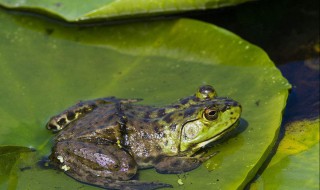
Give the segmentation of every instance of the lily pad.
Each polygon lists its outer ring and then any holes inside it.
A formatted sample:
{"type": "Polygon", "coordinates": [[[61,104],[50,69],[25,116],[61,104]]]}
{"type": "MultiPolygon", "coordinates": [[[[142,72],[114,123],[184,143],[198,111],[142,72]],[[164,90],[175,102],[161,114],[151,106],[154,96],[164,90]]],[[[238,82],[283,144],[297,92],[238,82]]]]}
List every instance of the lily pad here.
{"type": "MultiPolygon", "coordinates": [[[[151,181],[157,180],[172,184],[178,189],[235,189],[244,187],[254,176],[273,146],[277,136],[290,85],[262,50],[228,31],[213,25],[189,19],[184,19],[100,26],[79,26],[53,22],[45,19],[1,10],[0,15],[1,28],[0,33],[0,129],[0,145],[33,146],[40,156],[48,155],[52,144],[50,140],[52,136],[44,127],[49,117],[80,100],[109,96],[115,96],[125,98],[144,98],[143,104],[162,106],[173,102],[180,98],[193,94],[201,84],[212,84],[221,96],[227,96],[239,101],[243,107],[242,120],[238,131],[220,144],[209,149],[221,152],[196,170],[180,175],[168,175],[158,174],[152,169],[141,171],[139,175],[140,180],[151,181]]],[[[67,189],[71,186],[86,189],[93,189],[94,187],[76,182],[62,173],[57,173],[53,170],[45,170],[40,168],[20,172],[17,181],[17,188],[31,187],[35,189],[67,189]]]]}
{"type": "Polygon", "coordinates": [[[92,0],[88,1],[60,0],[40,0],[42,1],[34,0],[0,0],[0,5],[8,8],[21,9],[26,9],[39,12],[44,12],[64,19],[70,21],[75,21],[102,18],[113,19],[126,17],[140,17],[150,15],[155,15],[167,13],[187,11],[190,10],[201,10],[211,8],[216,8],[240,4],[251,0],[199,0],[195,1],[191,0],[135,0],[136,1],[128,0],[92,0]]]}
{"type": "Polygon", "coordinates": [[[314,120],[305,120],[293,122],[286,126],[286,132],[284,138],[280,143],[277,152],[266,169],[259,178],[258,181],[251,185],[251,189],[295,189],[319,189],[319,118],[314,120]]]}
{"type": "Polygon", "coordinates": [[[25,159],[30,152],[32,152],[32,150],[28,148],[24,147],[12,146],[1,146],[0,149],[0,188],[3,189],[14,189],[16,188],[17,180],[17,169],[19,168],[20,171],[26,169],[28,168],[18,167],[20,166],[19,162],[23,159],[25,159]]]}

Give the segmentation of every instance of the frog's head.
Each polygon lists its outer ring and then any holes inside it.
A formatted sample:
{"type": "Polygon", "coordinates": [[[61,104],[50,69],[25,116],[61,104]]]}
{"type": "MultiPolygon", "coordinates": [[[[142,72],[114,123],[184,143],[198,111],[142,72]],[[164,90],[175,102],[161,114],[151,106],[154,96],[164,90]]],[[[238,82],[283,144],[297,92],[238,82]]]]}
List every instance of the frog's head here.
{"type": "Polygon", "coordinates": [[[181,129],[180,142],[180,152],[188,152],[188,154],[192,154],[204,146],[211,142],[215,141],[220,138],[233,129],[238,126],[241,113],[241,105],[237,102],[229,98],[216,97],[216,94],[212,87],[208,86],[200,87],[200,88],[196,95],[200,100],[197,104],[192,104],[184,111],[186,112],[191,109],[193,110],[193,113],[188,116],[183,124],[181,129]]]}

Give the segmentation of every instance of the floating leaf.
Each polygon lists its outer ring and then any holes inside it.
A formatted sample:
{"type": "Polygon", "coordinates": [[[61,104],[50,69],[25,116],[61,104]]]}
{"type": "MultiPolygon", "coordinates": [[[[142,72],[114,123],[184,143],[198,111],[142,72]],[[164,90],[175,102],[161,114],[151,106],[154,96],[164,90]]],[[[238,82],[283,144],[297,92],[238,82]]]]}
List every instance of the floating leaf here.
{"type": "Polygon", "coordinates": [[[293,122],[286,126],[286,132],[284,138],[280,143],[277,152],[266,169],[262,174],[258,181],[251,185],[251,189],[295,189],[319,189],[319,119],[314,120],[305,120],[293,122]]]}
{"type": "Polygon", "coordinates": [[[211,8],[216,8],[240,4],[251,0],[199,0],[195,1],[191,0],[135,0],[136,1],[128,0],[92,0],[88,1],[60,0],[43,0],[39,1],[35,0],[0,0],[0,4],[8,8],[21,9],[27,9],[38,12],[45,12],[62,18],[69,21],[77,21],[82,20],[102,18],[115,19],[131,17],[138,17],[162,14],[166,13],[179,12],[190,10],[201,10],[211,8]]]}
{"type": "MultiPolygon", "coordinates": [[[[139,178],[145,181],[157,180],[172,184],[178,189],[235,189],[244,187],[253,177],[270,151],[277,137],[283,111],[290,86],[287,81],[262,50],[231,33],[216,26],[193,20],[185,19],[101,26],[81,26],[60,24],[46,20],[25,15],[11,14],[1,10],[0,15],[0,81],[0,137],[0,144],[27,146],[33,146],[44,155],[49,154],[51,134],[44,129],[48,118],[80,100],[109,96],[115,96],[125,98],[144,98],[143,104],[162,106],[194,93],[201,84],[212,84],[221,96],[227,96],[239,101],[243,107],[242,123],[236,132],[222,144],[209,148],[212,152],[219,151],[220,153],[197,169],[182,175],[169,175],[157,174],[153,169],[140,171],[139,178]]],[[[72,185],[86,189],[95,188],[77,182],[66,176],[53,170],[34,169],[21,173],[18,180],[18,188],[29,187],[37,189],[67,189],[72,185]]]]}
{"type": "MultiPolygon", "coordinates": [[[[15,189],[16,187],[17,175],[18,163],[21,161],[19,160],[26,157],[26,153],[30,153],[32,150],[28,148],[24,147],[12,146],[1,146],[0,149],[0,188],[3,189],[15,189]]],[[[24,168],[20,168],[21,171],[24,168]]]]}

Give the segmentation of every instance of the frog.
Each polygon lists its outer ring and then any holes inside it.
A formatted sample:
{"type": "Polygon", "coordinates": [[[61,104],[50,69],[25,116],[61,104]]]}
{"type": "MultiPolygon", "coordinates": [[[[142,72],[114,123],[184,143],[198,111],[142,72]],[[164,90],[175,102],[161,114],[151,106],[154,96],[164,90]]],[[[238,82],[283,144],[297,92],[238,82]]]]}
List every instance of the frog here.
{"type": "Polygon", "coordinates": [[[228,97],[219,97],[215,89],[210,85],[204,85],[199,87],[193,95],[185,97],[174,103],[164,106],[141,105],[142,99],[125,99],[113,97],[100,98],[86,101],[81,101],[49,119],[46,128],[56,134],[53,140],[54,144],[49,159],[51,164],[76,180],[81,182],[108,189],[147,190],[172,187],[173,185],[156,181],[140,181],[136,176],[139,170],[149,168],[155,168],[156,172],[164,174],[177,174],[191,171],[214,156],[217,152],[207,154],[207,147],[238,127],[242,110],[240,103],[228,97]]]}

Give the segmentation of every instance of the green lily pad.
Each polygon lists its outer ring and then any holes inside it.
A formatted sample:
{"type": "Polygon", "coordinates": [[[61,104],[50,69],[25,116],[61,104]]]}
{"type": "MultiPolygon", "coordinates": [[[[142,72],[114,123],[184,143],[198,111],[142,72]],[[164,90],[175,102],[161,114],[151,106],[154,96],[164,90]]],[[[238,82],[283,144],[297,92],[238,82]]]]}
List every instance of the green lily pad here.
{"type": "MultiPolygon", "coordinates": [[[[290,85],[262,50],[237,36],[219,27],[194,20],[186,19],[125,24],[110,26],[93,26],[89,27],[60,24],[43,19],[25,15],[15,14],[1,10],[0,15],[1,28],[0,33],[0,121],[0,145],[33,146],[40,156],[48,155],[52,144],[50,140],[52,136],[44,127],[49,117],[80,100],[90,99],[112,95],[124,98],[144,98],[142,103],[160,106],[171,103],[182,97],[192,95],[201,84],[212,84],[221,96],[227,96],[239,101],[243,107],[242,122],[235,134],[220,144],[209,149],[221,152],[196,170],[180,175],[168,175],[158,174],[152,169],[139,172],[139,179],[147,181],[157,180],[172,184],[178,189],[235,189],[244,187],[254,176],[271,150],[277,136],[290,85]]],[[[33,169],[18,173],[17,188],[31,187],[35,189],[67,189],[71,186],[86,189],[93,189],[94,187],[76,182],[60,172],[33,167],[33,169]]]]}
{"type": "Polygon", "coordinates": [[[17,180],[17,170],[18,168],[21,170],[27,169],[27,168],[20,167],[22,168],[19,168],[20,165],[19,163],[21,159],[25,159],[29,153],[33,151],[32,150],[28,148],[24,147],[12,146],[1,146],[0,149],[0,188],[3,189],[14,189],[16,188],[17,180]]]}
{"type": "Polygon", "coordinates": [[[319,118],[315,120],[305,120],[293,122],[286,126],[286,132],[284,138],[280,143],[277,152],[266,169],[257,181],[251,185],[251,190],[260,189],[302,189],[319,189],[319,118]]]}
{"type": "Polygon", "coordinates": [[[34,0],[0,0],[0,5],[8,8],[21,9],[28,9],[34,11],[47,13],[64,19],[70,21],[75,21],[91,19],[104,18],[113,19],[127,17],[140,17],[150,15],[155,15],[167,13],[187,11],[190,10],[201,10],[211,8],[216,8],[240,4],[251,0],[199,0],[195,1],[191,0],[178,0],[180,1],[172,0],[134,0],[136,1],[128,0],[92,0],[88,1],[60,0],[40,0],[42,1],[34,0]]]}

